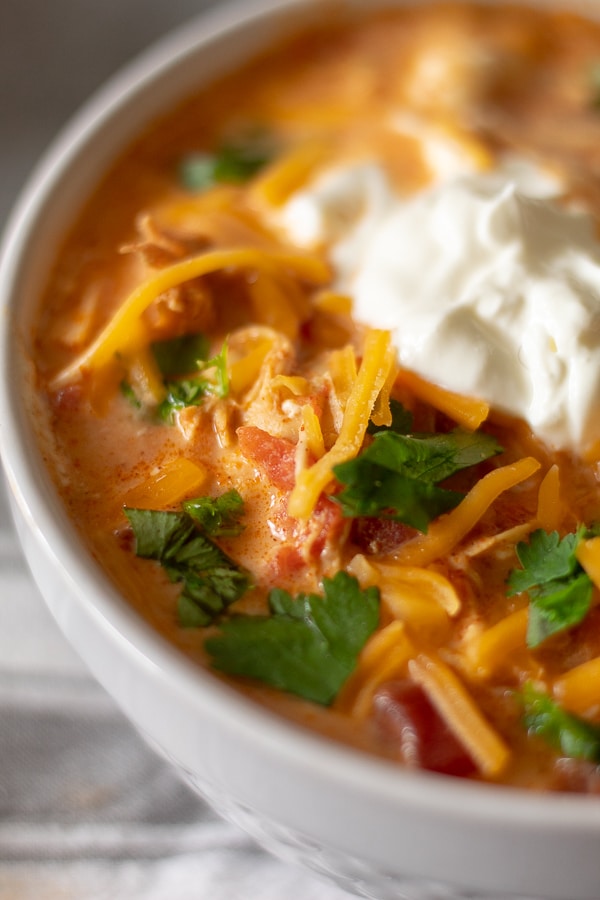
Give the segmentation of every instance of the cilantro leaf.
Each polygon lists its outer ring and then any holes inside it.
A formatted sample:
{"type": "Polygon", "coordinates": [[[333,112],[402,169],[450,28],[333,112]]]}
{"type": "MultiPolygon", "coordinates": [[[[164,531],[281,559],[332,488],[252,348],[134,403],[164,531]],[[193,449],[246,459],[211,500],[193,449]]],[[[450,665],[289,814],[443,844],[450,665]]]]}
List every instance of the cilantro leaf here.
{"type": "Polygon", "coordinates": [[[187,379],[166,383],[167,392],[166,396],[159,405],[158,412],[160,418],[171,425],[176,411],[187,407],[200,405],[209,392],[209,384],[205,378],[199,377],[194,379],[187,379]]]}
{"type": "Polygon", "coordinates": [[[223,143],[214,153],[191,153],[182,160],[179,167],[179,175],[182,185],[188,190],[195,192],[205,190],[219,183],[241,184],[247,181],[260,171],[273,157],[273,149],[271,143],[261,131],[239,137],[235,140],[223,143]]]}
{"type": "Polygon", "coordinates": [[[402,522],[425,532],[431,520],[456,506],[464,496],[460,493],[441,488],[437,484],[456,472],[480,462],[501,451],[495,439],[482,432],[471,433],[457,430],[448,434],[406,435],[387,430],[376,432],[372,444],[356,458],[335,466],[333,470],[337,479],[346,486],[343,491],[331,498],[341,506],[345,516],[378,516],[402,522]]]}
{"type": "Polygon", "coordinates": [[[196,369],[199,374],[194,377],[164,382],[168,394],[158,407],[158,415],[165,421],[171,423],[175,412],[180,409],[190,406],[201,404],[206,396],[227,397],[229,390],[229,381],[227,367],[227,342],[224,342],[221,351],[210,359],[196,361],[196,369]]]}
{"type": "Polygon", "coordinates": [[[169,377],[189,374],[197,370],[200,361],[206,361],[209,350],[209,340],[203,333],[193,333],[170,339],[151,343],[151,350],[162,375],[169,377]]]}
{"type": "Polygon", "coordinates": [[[136,554],[141,557],[154,560],[160,563],[171,581],[183,585],[178,607],[180,623],[186,627],[198,627],[208,625],[233,602],[241,597],[250,586],[250,576],[231,559],[205,534],[199,530],[193,518],[186,512],[178,512],[125,508],[124,512],[130,523],[136,539],[136,554]]]}
{"type": "Polygon", "coordinates": [[[579,624],[588,613],[592,599],[593,585],[587,573],[583,572],[567,582],[559,581],[551,582],[541,588],[532,596],[530,591],[530,603],[527,636],[527,646],[532,647],[538,646],[554,634],[579,624]]]}
{"type": "Polygon", "coordinates": [[[558,531],[548,532],[540,528],[531,534],[528,542],[520,542],[516,548],[517,556],[523,568],[514,570],[510,574],[508,582],[511,589],[509,595],[528,590],[532,587],[556,580],[568,578],[581,568],[574,554],[581,538],[581,532],[569,533],[561,540],[558,531]]]}
{"type": "Polygon", "coordinates": [[[542,738],[566,756],[585,759],[600,764],[600,727],[565,711],[547,695],[528,684],[524,689],[521,696],[525,712],[523,722],[529,733],[542,738]]]}
{"type": "Polygon", "coordinates": [[[244,510],[244,503],[240,494],[235,490],[231,490],[216,498],[202,497],[183,502],[183,509],[206,533],[212,536],[233,536],[241,533],[244,527],[239,520],[244,510]]]}
{"type": "Polygon", "coordinates": [[[329,705],[355,667],[358,654],[377,626],[379,615],[379,590],[373,586],[361,591],[357,579],[340,570],[332,579],[323,579],[323,596],[315,594],[300,594],[295,599],[283,589],[273,589],[269,596],[271,616],[241,616],[222,622],[220,634],[207,639],[204,646],[212,658],[214,667],[229,674],[254,678],[274,687],[323,705],[329,705]]]}
{"type": "Polygon", "coordinates": [[[411,477],[420,479],[428,483],[438,483],[458,471],[476,464],[501,451],[501,449],[494,438],[484,433],[455,430],[448,434],[416,435],[404,435],[387,432],[376,435],[373,444],[362,455],[366,455],[373,461],[393,470],[411,477]]]}
{"type": "Polygon", "coordinates": [[[331,498],[340,505],[345,517],[381,517],[399,521],[425,532],[431,520],[455,507],[463,498],[463,494],[439,488],[432,484],[396,472],[383,466],[373,463],[363,455],[355,460],[334,467],[335,476],[347,485],[344,490],[331,498]]]}
{"type": "Polygon", "coordinates": [[[143,558],[165,561],[175,554],[194,532],[193,523],[186,517],[174,512],[149,510],[125,507],[124,512],[130,523],[136,539],[136,555],[143,558]]]}
{"type": "Polygon", "coordinates": [[[523,592],[528,592],[530,603],[527,636],[527,646],[537,647],[550,636],[580,623],[589,611],[593,590],[593,583],[576,558],[577,545],[588,534],[586,529],[582,527],[575,532],[567,535],[561,539],[557,531],[549,532],[539,529],[532,533],[528,542],[520,542],[515,550],[523,568],[513,570],[508,577],[508,596],[523,592]]]}
{"type": "Polygon", "coordinates": [[[126,379],[122,379],[119,385],[120,394],[136,409],[141,409],[142,403],[136,394],[133,387],[126,379]]]}

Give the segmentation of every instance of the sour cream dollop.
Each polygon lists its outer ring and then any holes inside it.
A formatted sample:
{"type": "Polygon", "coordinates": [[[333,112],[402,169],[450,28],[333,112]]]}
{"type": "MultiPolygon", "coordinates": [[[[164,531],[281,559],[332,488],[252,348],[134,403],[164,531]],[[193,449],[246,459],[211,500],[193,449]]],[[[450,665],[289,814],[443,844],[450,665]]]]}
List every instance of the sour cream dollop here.
{"type": "Polygon", "coordinates": [[[282,221],[291,237],[305,244],[325,243],[337,270],[338,286],[352,295],[356,318],[372,326],[391,330],[401,364],[454,392],[481,398],[499,410],[525,419],[539,436],[555,447],[582,450],[600,439],[600,250],[591,216],[563,208],[548,196],[557,186],[525,167],[464,175],[437,184],[409,198],[397,197],[380,165],[363,163],[328,173],[288,201],[282,221]]]}

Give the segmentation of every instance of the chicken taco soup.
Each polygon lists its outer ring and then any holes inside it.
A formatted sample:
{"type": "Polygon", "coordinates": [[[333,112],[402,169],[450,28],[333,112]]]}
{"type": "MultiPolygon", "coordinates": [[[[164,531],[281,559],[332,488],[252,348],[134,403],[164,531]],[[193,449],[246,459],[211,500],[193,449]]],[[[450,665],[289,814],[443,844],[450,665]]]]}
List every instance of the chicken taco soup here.
{"type": "Polygon", "coordinates": [[[44,414],[40,430],[53,480],[91,551],[139,614],[187,655],[281,715],[399,765],[538,790],[600,791],[600,245],[597,232],[600,129],[600,27],[569,12],[460,4],[422,5],[329,22],[303,32],[191,98],[145,132],[108,172],[61,245],[34,327],[32,351],[44,414]]]}

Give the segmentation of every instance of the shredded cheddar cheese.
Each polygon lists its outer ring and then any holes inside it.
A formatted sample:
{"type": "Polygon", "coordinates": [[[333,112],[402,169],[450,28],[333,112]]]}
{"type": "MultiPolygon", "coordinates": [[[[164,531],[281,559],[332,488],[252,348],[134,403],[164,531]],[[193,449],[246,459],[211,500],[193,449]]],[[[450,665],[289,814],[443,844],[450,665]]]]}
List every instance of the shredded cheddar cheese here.
{"type": "Polygon", "coordinates": [[[401,368],[398,376],[399,382],[407,387],[420,399],[428,403],[447,415],[460,425],[471,430],[475,430],[487,419],[489,412],[489,405],[481,400],[467,397],[454,393],[423,379],[415,373],[401,368]]]}
{"type": "Polygon", "coordinates": [[[510,758],[510,751],[503,740],[482,715],[476,704],[456,674],[443,662],[432,654],[421,653],[407,664],[412,678],[423,687],[432,703],[456,736],[469,752],[483,774],[490,778],[498,777],[507,765],[510,758]]]}
{"type": "Polygon", "coordinates": [[[374,694],[380,685],[391,679],[406,674],[408,662],[416,653],[415,647],[407,634],[403,622],[393,621],[374,635],[367,644],[359,657],[356,669],[345,684],[336,701],[336,708],[361,720],[367,717],[371,708],[374,694]]]}
{"type": "Polygon", "coordinates": [[[540,485],[538,496],[537,523],[547,531],[553,531],[559,527],[563,508],[560,499],[560,473],[558,465],[554,465],[549,468],[540,485]]]}
{"type": "Polygon", "coordinates": [[[490,627],[486,628],[474,635],[469,635],[465,640],[465,655],[466,663],[470,672],[477,677],[488,678],[494,675],[499,668],[510,662],[511,656],[514,652],[525,648],[528,617],[528,611],[526,607],[509,615],[490,627]]]}
{"type": "Polygon", "coordinates": [[[308,519],[312,512],[321,493],[331,481],[333,466],[354,457],[360,450],[374,404],[388,377],[389,372],[394,364],[395,354],[388,332],[373,330],[367,334],[363,360],[353,389],[348,399],[340,433],[336,442],[330,450],[310,468],[300,473],[289,499],[288,510],[290,515],[299,519],[308,519]]]}
{"type": "Polygon", "coordinates": [[[331,393],[330,403],[332,404],[332,413],[336,430],[340,432],[347,403],[355,384],[357,375],[357,367],[355,354],[352,346],[348,345],[343,348],[332,352],[329,362],[329,376],[332,382],[333,389],[331,393]]]}
{"type": "Polygon", "coordinates": [[[266,356],[272,348],[274,342],[266,337],[258,339],[243,357],[231,363],[229,367],[229,378],[230,388],[234,396],[238,396],[251,387],[257,380],[266,356]]]}
{"type": "Polygon", "coordinates": [[[596,589],[600,589],[600,537],[594,537],[583,541],[579,545],[576,552],[577,559],[580,564],[594,583],[596,589]]]}
{"type": "Polygon", "coordinates": [[[569,670],[554,681],[553,692],[557,700],[569,710],[575,713],[584,714],[600,705],[600,657],[595,657],[569,670]]]}
{"type": "Polygon", "coordinates": [[[403,584],[411,586],[420,593],[426,595],[446,612],[448,616],[455,617],[461,610],[461,601],[456,589],[444,575],[432,569],[377,562],[375,567],[385,579],[397,584],[403,584]]]}
{"type": "Polygon", "coordinates": [[[382,616],[385,621],[394,618],[404,622],[411,635],[418,635],[420,639],[434,646],[440,646],[449,637],[450,631],[449,617],[445,610],[433,599],[413,584],[399,581],[384,582],[381,590],[382,604],[382,616]]]}
{"type": "Polygon", "coordinates": [[[251,189],[251,200],[256,203],[278,207],[282,205],[293,192],[301,187],[317,166],[321,165],[331,153],[331,146],[325,142],[316,141],[300,145],[283,156],[267,168],[265,172],[257,178],[251,189]]]}
{"type": "Polygon", "coordinates": [[[129,363],[129,376],[138,395],[149,396],[152,402],[159,403],[164,396],[165,391],[161,375],[155,360],[148,347],[144,346],[139,348],[129,363]]]}
{"type": "Polygon", "coordinates": [[[453,511],[442,516],[431,525],[427,534],[419,536],[401,546],[394,556],[403,565],[419,565],[424,566],[450,552],[471,529],[500,494],[535,474],[540,467],[540,463],[531,457],[527,457],[517,462],[492,471],[478,481],[465,498],[453,511]]]}
{"type": "Polygon", "coordinates": [[[311,405],[306,403],[302,408],[302,426],[301,435],[305,435],[308,452],[316,459],[320,458],[324,455],[325,451],[323,436],[319,419],[311,405]]]}
{"type": "Polygon", "coordinates": [[[313,302],[316,309],[326,312],[339,315],[350,315],[352,311],[352,299],[349,295],[342,294],[329,290],[324,290],[316,294],[313,302]]]}
{"type": "Polygon", "coordinates": [[[289,338],[294,338],[298,330],[300,318],[295,305],[284,285],[275,277],[271,273],[259,272],[254,280],[248,283],[247,288],[253,309],[255,321],[279,331],[289,338]]]}
{"type": "Polygon", "coordinates": [[[125,505],[153,509],[167,509],[174,506],[184,498],[192,495],[200,490],[208,479],[208,470],[199,463],[183,457],[177,457],[163,466],[143,483],[134,487],[127,492],[125,499],[125,505]]]}

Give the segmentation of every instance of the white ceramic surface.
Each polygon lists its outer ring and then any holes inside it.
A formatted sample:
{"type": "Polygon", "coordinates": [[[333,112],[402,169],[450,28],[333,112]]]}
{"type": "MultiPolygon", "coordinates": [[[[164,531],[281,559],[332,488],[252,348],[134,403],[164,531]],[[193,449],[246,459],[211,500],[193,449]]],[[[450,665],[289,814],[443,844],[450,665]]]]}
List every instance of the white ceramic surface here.
{"type": "Polygon", "coordinates": [[[358,893],[376,899],[521,896],[565,900],[597,900],[600,896],[600,801],[587,797],[534,795],[428,775],[414,774],[325,741],[273,717],[184,660],[129,609],[85,550],[64,512],[47,475],[35,437],[34,405],[27,399],[31,384],[25,352],[27,328],[57,243],[81,201],[111,159],[149,119],[192,88],[268,43],[272,37],[318,11],[318,0],[255,1],[221,7],[168,38],[110,82],[59,137],[31,179],[6,230],[0,273],[0,448],[12,495],[13,510],[24,552],[45,599],[64,632],[97,677],[148,740],[175,763],[223,814],[239,822],[270,848],[327,873],[358,893]]]}

